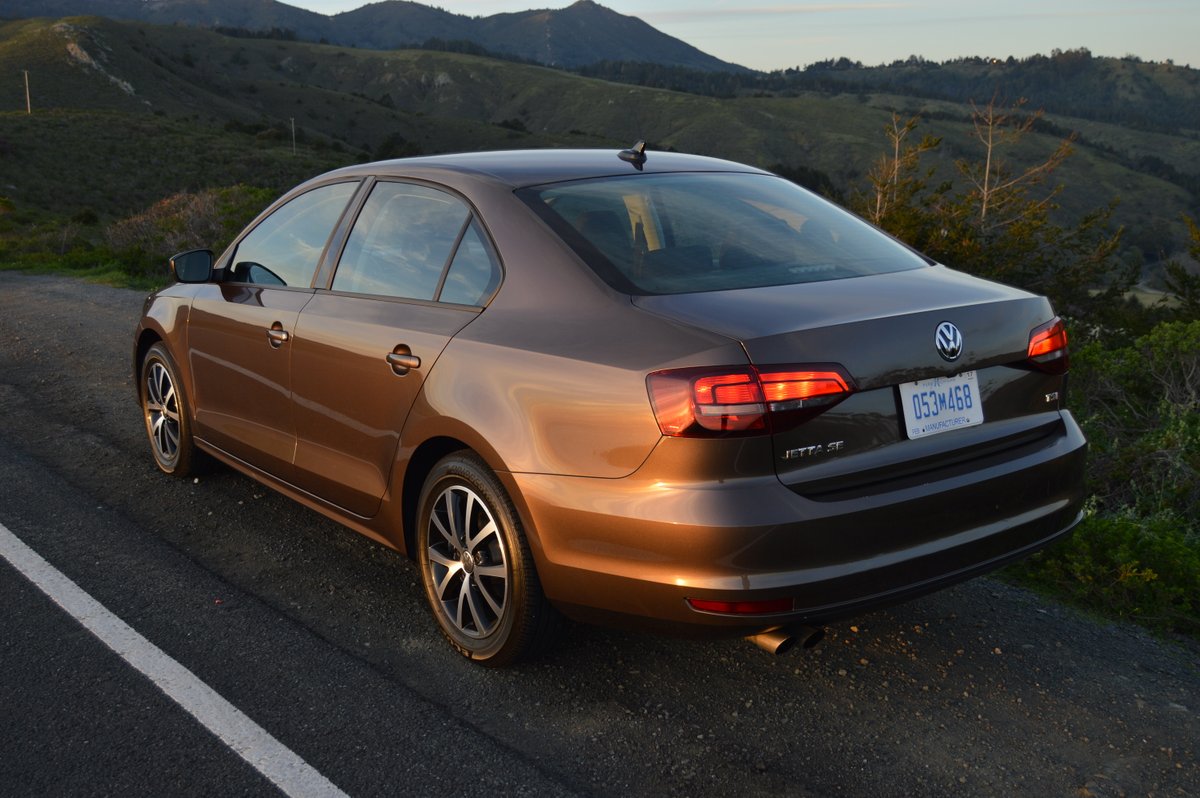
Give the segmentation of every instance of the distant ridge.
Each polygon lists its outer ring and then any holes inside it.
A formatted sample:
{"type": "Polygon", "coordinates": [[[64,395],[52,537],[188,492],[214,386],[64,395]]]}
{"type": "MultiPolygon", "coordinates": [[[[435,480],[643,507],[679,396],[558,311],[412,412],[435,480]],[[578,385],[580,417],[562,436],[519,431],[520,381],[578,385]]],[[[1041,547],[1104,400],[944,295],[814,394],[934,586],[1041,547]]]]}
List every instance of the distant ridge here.
{"type": "Polygon", "coordinates": [[[233,28],[251,31],[289,31],[300,40],[374,49],[409,47],[434,39],[469,42],[495,53],[511,55],[551,66],[574,68],[605,61],[643,62],[710,71],[748,71],[743,67],[725,62],[661,32],[636,17],[622,15],[590,0],[580,0],[563,9],[524,11],[475,18],[404,0],[384,0],[329,17],[272,0],[4,0],[0,7],[0,17],[17,18],[90,15],[163,24],[179,24],[211,28],[233,28]]]}

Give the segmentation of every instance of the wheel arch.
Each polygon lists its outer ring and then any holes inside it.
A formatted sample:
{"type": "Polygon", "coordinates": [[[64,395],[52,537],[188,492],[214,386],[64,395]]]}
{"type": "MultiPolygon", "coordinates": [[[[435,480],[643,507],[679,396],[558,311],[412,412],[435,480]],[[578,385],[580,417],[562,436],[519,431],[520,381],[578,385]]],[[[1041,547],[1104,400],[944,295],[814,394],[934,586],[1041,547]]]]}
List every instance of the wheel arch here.
{"type": "Polygon", "coordinates": [[[402,526],[404,551],[412,560],[416,558],[415,548],[420,495],[425,482],[435,465],[446,456],[457,451],[469,452],[479,458],[496,476],[511,502],[533,554],[536,566],[541,567],[544,556],[539,535],[533,524],[529,509],[512,478],[509,470],[496,452],[479,437],[466,430],[443,430],[441,434],[430,436],[416,447],[406,463],[400,489],[400,518],[402,526]]]}
{"type": "Polygon", "coordinates": [[[140,381],[144,362],[147,353],[152,346],[165,340],[163,336],[156,330],[151,328],[146,328],[141,330],[135,342],[133,362],[134,377],[136,381],[140,381]]]}
{"type": "Polygon", "coordinates": [[[403,538],[406,553],[410,558],[415,559],[416,553],[415,548],[417,525],[418,504],[421,491],[430,472],[439,461],[453,452],[466,450],[478,454],[471,446],[455,437],[444,435],[428,439],[419,445],[413,452],[406,465],[401,491],[401,506],[403,538]]]}
{"type": "Polygon", "coordinates": [[[135,341],[133,369],[135,397],[141,403],[141,389],[144,361],[149,350],[156,344],[161,344],[173,361],[178,372],[178,379],[182,382],[184,404],[190,418],[194,419],[196,411],[192,397],[193,386],[190,373],[185,369],[167,336],[154,327],[145,327],[138,334],[135,341]]]}

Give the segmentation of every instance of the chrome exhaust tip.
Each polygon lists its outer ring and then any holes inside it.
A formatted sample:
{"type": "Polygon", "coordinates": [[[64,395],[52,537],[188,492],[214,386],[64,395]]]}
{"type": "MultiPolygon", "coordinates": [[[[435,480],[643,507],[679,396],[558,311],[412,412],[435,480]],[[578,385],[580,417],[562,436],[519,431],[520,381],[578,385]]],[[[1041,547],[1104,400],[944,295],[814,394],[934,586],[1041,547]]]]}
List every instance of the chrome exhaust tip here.
{"type": "Polygon", "coordinates": [[[762,650],[773,656],[784,654],[794,646],[796,642],[795,638],[787,631],[783,629],[775,629],[747,636],[746,639],[758,646],[762,650]]]}
{"type": "Polygon", "coordinates": [[[805,649],[810,649],[817,645],[824,637],[824,629],[806,625],[799,625],[790,627],[782,627],[747,636],[746,639],[773,656],[783,655],[797,645],[805,649]]]}

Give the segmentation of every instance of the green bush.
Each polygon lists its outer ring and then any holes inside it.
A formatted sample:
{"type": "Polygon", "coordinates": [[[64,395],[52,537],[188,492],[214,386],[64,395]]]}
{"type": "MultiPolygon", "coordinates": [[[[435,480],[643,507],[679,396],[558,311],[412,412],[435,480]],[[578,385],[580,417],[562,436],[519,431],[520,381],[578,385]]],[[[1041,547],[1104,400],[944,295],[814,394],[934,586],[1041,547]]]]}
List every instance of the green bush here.
{"type": "Polygon", "coordinates": [[[1167,512],[1195,531],[1200,517],[1200,320],[1162,323],[1127,347],[1108,349],[1094,342],[1073,353],[1069,401],[1090,440],[1089,483],[1101,513],[1131,512],[1145,518],[1167,512]]]}
{"type": "Polygon", "coordinates": [[[240,185],[196,192],[180,192],[158,201],[145,210],[109,225],[105,232],[109,249],[133,277],[150,277],[156,274],[166,275],[162,266],[170,255],[190,249],[209,248],[219,252],[275,195],[271,190],[240,185]]]}
{"type": "Polygon", "coordinates": [[[1166,512],[1149,518],[1125,514],[1107,516],[1091,514],[1078,526],[1073,537],[1007,570],[1020,583],[1045,589],[1107,615],[1131,620],[1161,631],[1200,633],[1200,541],[1183,520],[1166,512]]]}
{"type": "Polygon", "coordinates": [[[1072,355],[1070,402],[1090,442],[1088,482],[1092,494],[1088,514],[1073,537],[1007,570],[1008,576],[1112,616],[1131,619],[1158,630],[1200,634],[1200,321],[1162,323],[1127,347],[1108,348],[1095,341],[1072,355]]]}
{"type": "Polygon", "coordinates": [[[81,211],[68,218],[18,219],[19,213],[0,213],[0,267],[64,273],[137,288],[153,288],[167,280],[166,260],[175,253],[196,248],[210,248],[219,253],[277,194],[271,189],[238,185],[229,187],[173,194],[130,216],[99,228],[95,211],[81,211]]]}

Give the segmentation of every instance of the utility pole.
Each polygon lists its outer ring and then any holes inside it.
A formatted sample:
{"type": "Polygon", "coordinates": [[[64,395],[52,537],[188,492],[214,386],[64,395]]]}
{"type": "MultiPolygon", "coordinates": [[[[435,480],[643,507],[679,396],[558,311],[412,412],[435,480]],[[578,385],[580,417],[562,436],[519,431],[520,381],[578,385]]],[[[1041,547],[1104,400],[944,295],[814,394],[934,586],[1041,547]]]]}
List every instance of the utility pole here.
{"type": "Polygon", "coordinates": [[[290,117],[291,126],[292,148],[293,155],[297,154],[296,153],[296,145],[295,126],[295,122],[294,117],[290,117]]]}
{"type": "Polygon", "coordinates": [[[31,115],[31,103],[28,70],[23,70],[26,100],[27,110],[27,115],[31,115]]]}

